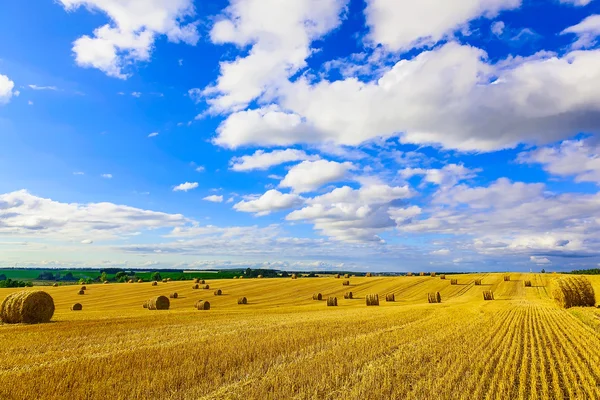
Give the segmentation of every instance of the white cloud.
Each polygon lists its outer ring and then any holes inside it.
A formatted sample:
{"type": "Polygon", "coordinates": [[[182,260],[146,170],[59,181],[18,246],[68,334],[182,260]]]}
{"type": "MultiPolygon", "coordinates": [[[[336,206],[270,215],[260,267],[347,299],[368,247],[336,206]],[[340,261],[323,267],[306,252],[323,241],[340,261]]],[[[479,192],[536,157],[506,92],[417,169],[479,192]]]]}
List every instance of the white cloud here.
{"type": "Polygon", "coordinates": [[[0,74],[0,105],[8,103],[13,95],[17,96],[17,92],[13,92],[14,82],[10,80],[7,76],[0,74]]]}
{"type": "Polygon", "coordinates": [[[179,66],[183,66],[183,61],[185,60],[181,59],[178,59],[178,64],[179,66]]]}
{"type": "Polygon", "coordinates": [[[351,162],[338,163],[334,161],[320,160],[315,161],[305,161],[292,167],[288,172],[284,179],[280,182],[279,187],[290,188],[297,193],[310,192],[315,190],[328,183],[339,181],[346,179],[349,171],[355,168],[351,162]]]}
{"type": "Polygon", "coordinates": [[[367,5],[365,12],[367,23],[370,29],[369,38],[373,42],[384,45],[391,50],[408,50],[414,47],[420,47],[432,45],[445,38],[450,36],[456,31],[463,29],[469,21],[481,17],[491,18],[497,15],[500,11],[514,9],[520,7],[522,0],[455,0],[451,1],[441,0],[415,1],[380,0],[367,0],[367,5]]]}
{"type": "Polygon", "coordinates": [[[290,221],[306,221],[314,224],[315,229],[319,231],[324,235],[343,241],[353,242],[382,241],[378,234],[395,226],[396,222],[390,215],[395,201],[408,198],[412,195],[408,186],[393,187],[383,184],[374,184],[355,189],[346,186],[337,188],[330,192],[307,200],[307,207],[292,212],[285,218],[290,221]]]}
{"type": "Polygon", "coordinates": [[[285,82],[291,76],[306,65],[306,59],[312,54],[311,42],[320,38],[339,25],[341,21],[341,14],[348,0],[300,0],[292,1],[232,0],[212,28],[210,34],[211,41],[216,44],[232,43],[242,48],[249,46],[248,55],[220,63],[220,75],[215,85],[207,88],[203,94],[211,97],[208,101],[214,112],[221,112],[239,110],[271,88],[285,82]]]}
{"type": "Polygon", "coordinates": [[[530,256],[530,260],[531,262],[536,264],[539,265],[551,264],[551,262],[548,258],[544,257],[534,256],[530,256]]]}
{"type": "Polygon", "coordinates": [[[281,106],[290,112],[276,111],[271,107],[231,114],[221,125],[214,141],[218,145],[235,148],[244,145],[292,145],[298,143],[332,143],[353,146],[381,137],[400,136],[402,142],[420,144],[438,144],[446,148],[468,151],[490,151],[513,147],[520,143],[549,143],[582,132],[594,133],[600,131],[600,68],[600,50],[570,52],[559,58],[547,53],[537,54],[529,58],[511,58],[495,65],[487,63],[485,51],[452,42],[430,51],[423,52],[412,59],[400,61],[375,82],[365,83],[353,78],[333,82],[323,81],[314,84],[303,77],[281,90],[281,106]],[[544,95],[539,94],[539,87],[544,87],[544,95]]]}
{"type": "Polygon", "coordinates": [[[285,194],[273,189],[271,189],[259,197],[249,200],[244,200],[237,203],[232,207],[236,210],[243,212],[253,213],[259,216],[264,216],[274,212],[281,211],[301,205],[304,200],[299,196],[295,194],[285,194]]]}
{"type": "Polygon", "coordinates": [[[205,167],[203,166],[197,166],[195,169],[196,172],[203,172],[205,171],[205,167]]]}
{"type": "Polygon", "coordinates": [[[474,178],[481,169],[470,169],[461,164],[449,164],[439,169],[407,168],[400,171],[401,176],[407,179],[413,176],[423,175],[423,181],[444,187],[454,186],[456,184],[460,181],[474,178]]]}
{"type": "Polygon", "coordinates": [[[85,173],[80,171],[75,171],[77,172],[73,172],[73,176],[74,175],[78,176],[85,175],[85,173]]]}
{"type": "Polygon", "coordinates": [[[573,34],[577,36],[577,40],[570,46],[574,49],[579,49],[592,48],[598,43],[597,40],[600,35],[600,14],[587,16],[583,21],[576,25],[569,27],[562,31],[562,34],[573,34]]]}
{"type": "Polygon", "coordinates": [[[449,249],[439,249],[431,252],[430,254],[435,255],[445,256],[450,254],[451,253],[449,249]]]}
{"type": "Polygon", "coordinates": [[[157,132],[153,132],[149,134],[148,137],[149,138],[155,137],[159,135],[159,133],[157,132]]]}
{"type": "Polygon", "coordinates": [[[187,182],[183,183],[174,187],[173,190],[174,191],[184,191],[186,192],[190,190],[195,189],[198,187],[198,183],[197,182],[189,183],[191,182],[187,182]]]}
{"type": "Polygon", "coordinates": [[[47,90],[56,91],[59,89],[55,86],[40,86],[33,84],[29,84],[28,87],[34,90],[47,90]]]}
{"type": "Polygon", "coordinates": [[[141,92],[132,92],[131,94],[133,97],[140,98],[142,94],[141,92]]]}
{"type": "Polygon", "coordinates": [[[574,177],[575,182],[594,182],[600,185],[600,146],[597,139],[588,139],[584,140],[571,140],[563,141],[560,145],[556,146],[540,148],[535,150],[520,153],[518,157],[519,162],[532,164],[537,163],[541,164],[544,170],[553,175],[564,177],[574,177]]]}
{"type": "Polygon", "coordinates": [[[112,179],[113,177],[113,175],[111,174],[102,174],[101,177],[107,179],[112,179]]]}
{"type": "Polygon", "coordinates": [[[34,104],[33,101],[29,100],[28,102],[28,106],[29,104],[30,106],[34,104]]]}
{"type": "Polygon", "coordinates": [[[136,208],[104,202],[84,204],[72,203],[63,203],[33,195],[24,190],[19,191],[0,195],[0,235],[7,235],[11,237],[51,237],[58,240],[71,239],[85,242],[91,236],[98,240],[114,239],[123,235],[144,230],[184,225],[186,221],[181,214],[169,214],[144,210],[136,208]]]}
{"type": "Polygon", "coordinates": [[[204,197],[203,200],[204,200],[217,203],[222,203],[223,201],[223,196],[221,195],[209,195],[211,196],[204,197]]]}
{"type": "Polygon", "coordinates": [[[592,0],[559,0],[560,2],[560,3],[573,5],[574,6],[585,6],[592,2],[592,0]]]}
{"type": "Polygon", "coordinates": [[[195,23],[186,24],[182,22],[187,18],[192,17],[196,14],[192,0],[129,0],[125,2],[118,0],[58,0],[67,11],[72,11],[82,6],[92,11],[98,10],[106,14],[112,22],[94,30],[93,36],[84,35],[73,42],[73,48],[77,64],[83,67],[91,67],[99,69],[109,76],[125,79],[128,75],[125,69],[131,64],[137,61],[149,61],[153,43],[158,36],[166,35],[168,40],[175,43],[183,42],[194,46],[200,38],[195,23]]]}
{"type": "Polygon", "coordinates": [[[93,244],[93,241],[89,239],[85,239],[81,241],[81,244],[93,244]]]}
{"type": "Polygon", "coordinates": [[[493,34],[497,36],[501,36],[504,31],[505,27],[505,23],[502,21],[495,21],[491,26],[491,30],[493,34]]]}
{"type": "Polygon", "coordinates": [[[270,152],[266,152],[263,150],[257,150],[254,154],[233,158],[230,163],[232,170],[237,171],[265,170],[271,167],[285,163],[296,161],[303,161],[307,160],[312,161],[320,159],[319,155],[307,155],[303,150],[289,149],[277,150],[270,152]]]}

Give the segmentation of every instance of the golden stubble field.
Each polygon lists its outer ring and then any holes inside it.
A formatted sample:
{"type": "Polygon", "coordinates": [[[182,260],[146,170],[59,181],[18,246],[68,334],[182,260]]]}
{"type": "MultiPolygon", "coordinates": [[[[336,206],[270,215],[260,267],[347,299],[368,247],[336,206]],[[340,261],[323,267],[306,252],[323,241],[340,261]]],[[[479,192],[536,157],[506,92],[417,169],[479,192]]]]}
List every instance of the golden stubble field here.
{"type": "MultiPolygon", "coordinates": [[[[210,290],[192,290],[192,282],[147,283],[90,285],[84,296],[77,295],[78,287],[44,287],[53,297],[57,308],[51,323],[36,325],[0,325],[0,399],[424,399],[600,399],[600,308],[559,309],[550,298],[549,282],[561,275],[511,274],[511,281],[503,281],[503,274],[474,274],[445,277],[351,277],[349,287],[333,277],[290,279],[210,280],[210,290]],[[178,292],[169,311],[148,311],[141,304],[150,297],[178,292]],[[325,301],[312,301],[313,293],[338,297],[338,307],[327,307],[325,301]],[[379,293],[380,307],[365,307],[365,295],[379,293]],[[211,311],[200,311],[192,307],[199,298],[211,301],[211,311]],[[442,304],[427,304],[427,292],[441,292],[442,304]],[[483,301],[482,290],[493,290],[495,301],[483,301]],[[69,311],[74,302],[83,303],[83,311],[69,311]],[[396,302],[385,302],[385,294],[395,293],[396,302]],[[246,295],[249,304],[237,305],[237,298],[246,295]],[[346,291],[353,291],[354,299],[343,299],[346,291]],[[223,296],[214,296],[214,289],[223,289],[223,296]],[[524,280],[532,280],[532,287],[524,288],[524,280]],[[458,278],[458,285],[450,285],[450,278],[458,278]],[[482,286],[474,286],[474,279],[482,279],[482,286]]],[[[600,296],[600,277],[589,278],[600,296]]],[[[0,289],[0,299],[16,289],[0,289]]]]}

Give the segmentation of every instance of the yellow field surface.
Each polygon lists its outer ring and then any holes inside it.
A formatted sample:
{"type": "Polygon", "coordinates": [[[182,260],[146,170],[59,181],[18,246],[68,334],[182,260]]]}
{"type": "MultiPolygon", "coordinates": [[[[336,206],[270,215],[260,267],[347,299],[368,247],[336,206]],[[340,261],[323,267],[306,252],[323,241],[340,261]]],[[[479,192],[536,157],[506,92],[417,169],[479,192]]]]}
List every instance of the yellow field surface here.
{"type": "MultiPolygon", "coordinates": [[[[55,299],[56,311],[52,323],[36,325],[0,325],[0,399],[428,399],[600,399],[600,308],[559,309],[550,298],[549,282],[561,275],[511,274],[511,281],[505,282],[502,274],[471,274],[445,277],[392,277],[350,278],[350,286],[342,286],[343,279],[332,278],[210,280],[210,290],[192,290],[192,282],[171,282],[152,287],[150,283],[89,285],[85,296],[77,295],[78,287],[44,287],[55,299]],[[150,311],[141,307],[149,297],[177,292],[181,298],[171,300],[171,311],[150,311]],[[312,301],[312,295],[317,292],[338,297],[338,307],[326,307],[326,301],[312,301]],[[365,295],[379,293],[380,307],[365,307],[365,295]],[[198,311],[192,307],[199,298],[211,301],[211,311],[198,311]],[[427,304],[427,292],[441,292],[442,304],[427,304]],[[482,290],[493,290],[495,301],[483,301],[482,290]],[[74,302],[83,303],[83,311],[69,311],[74,302]],[[395,293],[396,302],[384,302],[387,293],[395,293]],[[237,298],[246,295],[249,304],[237,305],[237,298]],[[355,299],[343,299],[344,292],[352,290],[355,299]],[[532,280],[533,287],[525,289],[523,280],[532,280]],[[223,296],[213,296],[214,289],[223,289],[223,296]],[[450,278],[458,278],[458,285],[450,285],[450,278]],[[474,279],[483,279],[481,286],[474,286],[474,279]]],[[[600,301],[600,276],[590,278],[600,301]]],[[[0,289],[0,300],[15,289],[0,289]]]]}

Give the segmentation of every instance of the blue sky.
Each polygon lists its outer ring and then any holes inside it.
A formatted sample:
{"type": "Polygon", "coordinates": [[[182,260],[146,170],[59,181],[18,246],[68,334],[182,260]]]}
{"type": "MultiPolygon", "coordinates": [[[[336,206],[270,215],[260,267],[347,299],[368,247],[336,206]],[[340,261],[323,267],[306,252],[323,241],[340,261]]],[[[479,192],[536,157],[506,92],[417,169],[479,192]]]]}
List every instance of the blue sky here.
{"type": "Polygon", "coordinates": [[[196,2],[189,0],[38,0],[0,4],[0,179],[0,266],[100,266],[202,268],[249,266],[305,270],[409,271],[560,270],[598,267],[600,225],[600,143],[597,137],[600,126],[600,2],[596,0],[467,0],[422,2],[378,0],[298,0],[294,2],[251,0],[196,2]]]}

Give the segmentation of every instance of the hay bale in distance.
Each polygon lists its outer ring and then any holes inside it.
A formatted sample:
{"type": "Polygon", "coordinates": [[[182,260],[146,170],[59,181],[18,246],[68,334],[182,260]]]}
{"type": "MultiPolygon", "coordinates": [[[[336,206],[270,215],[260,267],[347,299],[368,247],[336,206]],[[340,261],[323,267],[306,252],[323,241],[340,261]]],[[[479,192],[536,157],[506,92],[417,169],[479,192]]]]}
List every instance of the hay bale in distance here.
{"type": "Polygon", "coordinates": [[[243,276],[239,276],[239,279],[243,279],[244,277],[243,276]]]}
{"type": "Polygon", "coordinates": [[[80,290],[85,290],[83,291],[87,290],[87,287],[86,286],[81,286],[80,290]]]}
{"type": "Polygon", "coordinates": [[[205,280],[202,279],[202,281],[201,279],[199,283],[203,285],[206,283],[205,280]]]}
{"type": "Polygon", "coordinates": [[[432,277],[436,277],[436,273],[435,272],[431,272],[430,275],[432,277]]]}
{"type": "Polygon", "coordinates": [[[208,301],[198,300],[195,305],[195,308],[198,310],[210,310],[210,304],[208,301]]]}
{"type": "Polygon", "coordinates": [[[313,294],[313,300],[318,300],[318,301],[322,300],[322,294],[320,293],[315,293],[317,294],[313,294]]]}
{"type": "Polygon", "coordinates": [[[152,284],[152,286],[157,286],[158,284],[157,280],[156,282],[155,280],[152,284]]]}
{"type": "Polygon", "coordinates": [[[407,274],[406,272],[406,276],[413,276],[413,273],[412,272],[408,272],[407,274]]]}
{"type": "Polygon", "coordinates": [[[199,278],[195,278],[194,281],[195,284],[199,284],[200,283],[200,279],[199,278]]]}
{"type": "Polygon", "coordinates": [[[143,279],[138,279],[137,282],[139,283],[143,283],[143,279]]]}
{"type": "Polygon", "coordinates": [[[81,311],[82,309],[82,304],[80,303],[76,303],[72,305],[71,308],[72,311],[81,311]]]}
{"type": "Polygon", "coordinates": [[[328,297],[327,302],[327,306],[337,306],[337,297],[328,297]]]}
{"type": "Polygon", "coordinates": [[[172,279],[171,278],[167,278],[167,282],[170,282],[172,279]]]}
{"type": "Polygon", "coordinates": [[[169,296],[169,298],[176,299],[178,298],[178,293],[174,292],[175,293],[171,293],[169,296]]]}
{"type": "Polygon", "coordinates": [[[527,287],[532,287],[532,284],[530,280],[525,280],[524,282],[524,286],[527,287]]]}
{"type": "Polygon", "coordinates": [[[451,279],[451,285],[456,285],[458,284],[458,280],[456,279],[451,279]]]}
{"type": "Polygon", "coordinates": [[[247,298],[245,297],[242,297],[238,298],[238,304],[241,305],[246,305],[247,303],[247,298]]]}
{"type": "Polygon", "coordinates": [[[350,277],[349,274],[344,274],[344,278],[347,279],[350,277]]]}
{"type": "Polygon", "coordinates": [[[333,276],[337,279],[338,279],[342,276],[340,274],[336,274],[333,276]]]}
{"type": "Polygon", "coordinates": [[[440,277],[441,280],[445,280],[446,279],[446,275],[445,274],[441,274],[440,277]]]}
{"type": "Polygon", "coordinates": [[[148,300],[148,307],[146,307],[150,310],[168,310],[170,307],[170,301],[168,297],[164,296],[158,296],[148,300]]]}
{"type": "Polygon", "coordinates": [[[258,279],[262,279],[263,277],[263,275],[258,275],[257,277],[258,279]]]}
{"type": "Polygon", "coordinates": [[[345,280],[344,282],[343,280],[343,286],[349,286],[350,284],[349,280],[345,280]]]}
{"type": "Polygon", "coordinates": [[[395,302],[395,296],[392,292],[391,294],[387,294],[386,297],[386,302],[395,302]]]}
{"type": "Polygon", "coordinates": [[[372,277],[372,273],[369,272],[365,274],[365,277],[372,277]]]}
{"type": "Polygon", "coordinates": [[[594,289],[588,279],[582,276],[564,276],[552,282],[552,287],[551,291],[554,298],[558,305],[563,308],[580,307],[594,307],[596,302],[594,289]]]}
{"type": "Polygon", "coordinates": [[[475,279],[474,284],[477,286],[481,286],[482,282],[482,279],[475,279]]]}
{"type": "Polygon", "coordinates": [[[222,290],[220,289],[216,289],[218,290],[214,291],[214,295],[217,296],[223,295],[222,294],[222,290]]]}
{"type": "Polygon", "coordinates": [[[199,287],[199,284],[196,284],[192,286],[192,289],[199,289],[200,285],[199,287]]]}
{"type": "Polygon", "coordinates": [[[85,291],[83,290],[79,290],[78,293],[78,295],[84,295],[85,293],[85,291]]]}
{"type": "Polygon", "coordinates": [[[133,283],[133,280],[132,279],[129,279],[127,283],[131,283],[129,284],[133,283]]]}
{"type": "Polygon", "coordinates": [[[291,279],[297,279],[297,273],[296,275],[295,273],[291,275],[291,279]]]}
{"type": "Polygon", "coordinates": [[[346,292],[344,295],[344,299],[353,299],[353,293],[351,292],[346,292]]]}
{"type": "Polygon", "coordinates": [[[233,279],[238,279],[238,276],[233,276],[233,279]]]}
{"type": "Polygon", "coordinates": [[[441,296],[439,292],[434,292],[436,293],[428,293],[428,302],[431,303],[441,303],[441,296]]]}
{"type": "Polygon", "coordinates": [[[167,283],[168,282],[167,279],[162,279],[162,283],[167,283]]]}
{"type": "Polygon", "coordinates": [[[202,287],[202,288],[207,290],[210,289],[210,286],[207,284],[202,287]]]}
{"type": "Polygon", "coordinates": [[[483,297],[485,301],[494,300],[494,296],[492,291],[490,290],[484,290],[483,293],[483,297]]]}
{"type": "Polygon", "coordinates": [[[424,272],[420,272],[419,275],[420,276],[425,276],[425,273],[424,272]]]}
{"type": "Polygon", "coordinates": [[[505,280],[503,281],[510,281],[510,275],[504,275],[503,279],[505,280]]]}
{"type": "Polygon", "coordinates": [[[370,294],[366,296],[366,305],[369,306],[379,306],[379,299],[378,294],[370,294]]]}
{"type": "Polygon", "coordinates": [[[102,283],[104,284],[109,284],[109,280],[108,282],[107,280],[102,283]]]}
{"type": "Polygon", "coordinates": [[[59,286],[58,283],[54,283],[52,286],[54,287],[58,287],[59,286]]]}
{"type": "Polygon", "coordinates": [[[55,307],[53,299],[48,293],[41,291],[22,291],[10,294],[4,300],[0,306],[0,320],[5,323],[26,323],[28,324],[49,322],[55,312],[55,307]]]}

